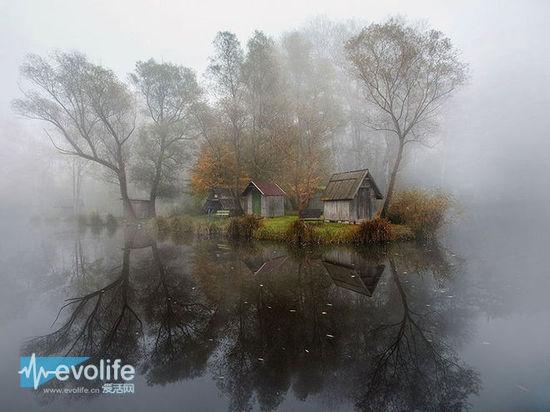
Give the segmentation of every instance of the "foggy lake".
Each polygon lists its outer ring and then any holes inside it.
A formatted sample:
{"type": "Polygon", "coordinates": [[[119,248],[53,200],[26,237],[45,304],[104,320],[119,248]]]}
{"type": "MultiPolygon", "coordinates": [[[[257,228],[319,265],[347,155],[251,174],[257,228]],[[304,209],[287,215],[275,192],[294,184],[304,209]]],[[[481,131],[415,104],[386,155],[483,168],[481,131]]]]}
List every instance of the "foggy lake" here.
{"type": "Polygon", "coordinates": [[[2,353],[72,354],[121,359],[137,368],[134,396],[54,395],[16,390],[14,355],[2,357],[2,384],[9,409],[74,410],[101,410],[119,403],[137,410],[174,408],[184,403],[191,410],[311,410],[400,409],[461,409],[469,406],[479,410],[513,409],[544,410],[550,405],[547,387],[550,362],[550,337],[547,265],[549,256],[542,253],[547,244],[534,232],[519,250],[504,229],[495,230],[499,221],[472,216],[456,223],[440,243],[407,242],[361,250],[337,247],[299,250],[262,242],[233,244],[223,240],[154,238],[137,225],[113,231],[80,230],[71,224],[44,222],[32,225],[13,222],[6,226],[1,246],[1,260],[10,277],[4,279],[1,300],[2,353]]]}
{"type": "Polygon", "coordinates": [[[203,2],[164,0],[72,1],[0,0],[0,253],[0,411],[410,411],[550,411],[550,145],[548,119],[550,104],[549,2],[544,0],[383,1],[257,1],[203,2]]]}

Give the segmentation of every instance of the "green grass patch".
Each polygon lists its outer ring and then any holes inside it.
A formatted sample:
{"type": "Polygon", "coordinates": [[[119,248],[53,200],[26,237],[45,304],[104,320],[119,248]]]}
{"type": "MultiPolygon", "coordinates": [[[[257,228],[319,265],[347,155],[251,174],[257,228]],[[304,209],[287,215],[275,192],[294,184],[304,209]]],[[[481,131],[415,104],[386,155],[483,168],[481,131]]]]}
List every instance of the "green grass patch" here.
{"type": "MultiPolygon", "coordinates": [[[[168,237],[179,238],[183,236],[194,235],[201,237],[225,236],[232,238],[247,238],[251,235],[253,239],[288,243],[300,245],[313,244],[326,245],[353,244],[359,225],[331,222],[325,222],[321,220],[307,220],[299,221],[298,215],[287,216],[260,219],[258,225],[253,227],[240,221],[238,222],[233,219],[202,216],[184,216],[158,217],[152,220],[152,225],[162,237],[168,237]]],[[[391,224],[389,230],[389,241],[409,240],[414,238],[414,234],[407,226],[398,224],[391,224]]]]}

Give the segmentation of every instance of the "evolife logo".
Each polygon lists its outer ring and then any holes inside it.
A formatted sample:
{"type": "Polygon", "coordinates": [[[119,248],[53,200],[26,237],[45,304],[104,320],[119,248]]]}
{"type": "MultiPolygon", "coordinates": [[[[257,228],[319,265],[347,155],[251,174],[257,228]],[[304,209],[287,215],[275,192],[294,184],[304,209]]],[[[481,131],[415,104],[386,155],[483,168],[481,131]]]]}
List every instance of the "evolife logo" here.
{"type": "Polygon", "coordinates": [[[53,379],[60,381],[66,381],[72,378],[77,381],[82,380],[93,381],[97,380],[106,381],[117,381],[121,379],[124,381],[129,381],[133,379],[135,375],[135,370],[133,366],[128,364],[122,365],[120,358],[113,361],[109,359],[100,359],[97,365],[93,364],[82,365],[89,360],[89,357],[37,357],[34,353],[29,357],[20,357],[20,369],[18,372],[20,376],[20,387],[25,388],[32,388],[36,389],[43,384],[53,379]]]}

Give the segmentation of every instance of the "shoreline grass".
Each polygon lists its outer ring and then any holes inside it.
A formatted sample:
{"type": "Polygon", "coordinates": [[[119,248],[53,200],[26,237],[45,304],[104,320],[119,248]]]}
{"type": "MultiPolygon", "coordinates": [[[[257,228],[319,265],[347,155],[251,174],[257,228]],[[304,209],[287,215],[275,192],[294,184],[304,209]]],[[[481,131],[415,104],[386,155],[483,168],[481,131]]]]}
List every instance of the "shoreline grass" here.
{"type": "MultiPolygon", "coordinates": [[[[297,224],[299,220],[297,216],[288,215],[280,217],[259,219],[259,225],[251,231],[246,231],[248,239],[299,244],[336,245],[352,244],[356,243],[356,234],[360,225],[332,222],[327,222],[320,220],[305,220],[297,224]]],[[[170,235],[177,238],[189,235],[194,235],[200,237],[222,236],[235,238],[234,220],[226,218],[221,218],[202,216],[175,216],[171,217],[159,217],[152,219],[151,224],[163,236],[170,235]]],[[[414,234],[410,228],[405,225],[397,224],[389,224],[389,242],[415,239],[414,234]]]]}

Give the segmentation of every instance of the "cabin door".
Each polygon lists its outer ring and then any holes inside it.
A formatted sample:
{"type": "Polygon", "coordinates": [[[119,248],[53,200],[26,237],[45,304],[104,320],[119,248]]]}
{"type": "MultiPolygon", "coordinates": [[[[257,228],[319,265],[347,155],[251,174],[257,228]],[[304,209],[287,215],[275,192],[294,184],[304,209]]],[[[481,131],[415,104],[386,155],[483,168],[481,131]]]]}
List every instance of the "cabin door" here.
{"type": "Polygon", "coordinates": [[[252,213],[256,215],[261,215],[261,196],[259,192],[253,190],[252,195],[252,213]]]}
{"type": "Polygon", "coordinates": [[[369,188],[360,188],[357,197],[357,219],[361,220],[370,218],[369,195],[369,188]]]}

